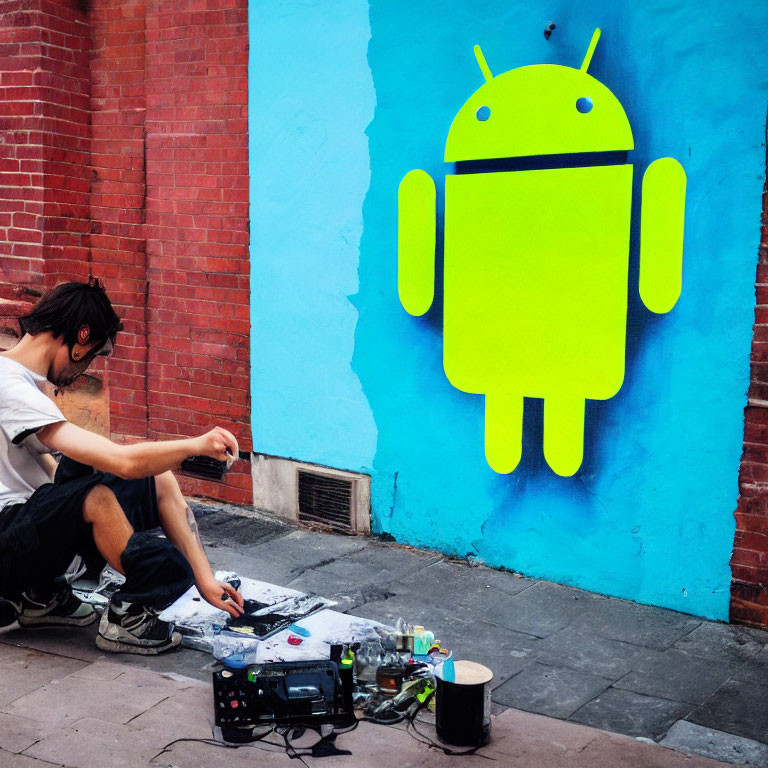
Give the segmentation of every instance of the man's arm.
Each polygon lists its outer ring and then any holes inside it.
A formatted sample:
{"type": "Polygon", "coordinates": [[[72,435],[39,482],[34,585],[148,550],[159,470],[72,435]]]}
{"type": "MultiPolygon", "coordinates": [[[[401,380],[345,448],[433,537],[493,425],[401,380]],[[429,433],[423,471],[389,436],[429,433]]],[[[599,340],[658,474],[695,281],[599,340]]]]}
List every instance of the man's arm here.
{"type": "Polygon", "coordinates": [[[197,588],[202,597],[213,606],[226,611],[235,617],[243,614],[243,596],[226,581],[217,581],[203,547],[194,513],[183,498],[179,495],[180,502],[184,508],[185,515],[164,515],[162,523],[165,533],[184,555],[192,568],[197,588]]]}
{"type": "Polygon", "coordinates": [[[43,470],[47,473],[51,480],[53,482],[58,465],[56,461],[50,453],[43,453],[39,454],[34,454],[34,457],[43,470]]]}
{"type": "Polygon", "coordinates": [[[51,450],[57,451],[74,460],[91,466],[95,469],[111,473],[126,479],[154,476],[178,467],[186,458],[195,455],[204,455],[223,461],[238,457],[239,448],[235,437],[225,429],[217,427],[198,437],[164,441],[142,442],[129,445],[122,445],[65,421],[45,426],[36,432],[38,439],[51,450]]]}

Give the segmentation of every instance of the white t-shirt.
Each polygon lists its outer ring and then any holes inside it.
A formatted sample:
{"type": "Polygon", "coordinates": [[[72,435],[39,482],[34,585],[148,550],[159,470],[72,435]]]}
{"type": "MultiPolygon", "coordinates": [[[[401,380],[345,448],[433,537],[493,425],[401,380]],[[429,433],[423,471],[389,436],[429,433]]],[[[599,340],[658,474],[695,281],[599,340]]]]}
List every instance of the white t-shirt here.
{"type": "Polygon", "coordinates": [[[46,425],[66,420],[59,408],[40,388],[46,379],[17,362],[0,355],[0,510],[7,504],[25,502],[38,487],[52,480],[39,458],[40,454],[50,453],[50,449],[41,443],[35,434],[36,430],[46,425]]]}

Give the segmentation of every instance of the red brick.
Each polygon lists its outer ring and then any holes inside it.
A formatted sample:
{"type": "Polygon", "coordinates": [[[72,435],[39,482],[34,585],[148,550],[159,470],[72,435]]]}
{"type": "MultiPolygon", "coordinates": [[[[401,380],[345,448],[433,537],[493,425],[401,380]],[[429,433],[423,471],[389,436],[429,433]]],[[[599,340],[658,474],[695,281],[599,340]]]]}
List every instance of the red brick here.
{"type": "Polygon", "coordinates": [[[730,621],[741,623],[763,628],[768,626],[768,606],[747,602],[735,598],[731,600],[730,613],[730,621]]]}
{"type": "MultiPolygon", "coordinates": [[[[743,530],[737,530],[735,535],[734,544],[734,561],[737,561],[737,551],[742,550],[748,550],[760,554],[760,559],[762,563],[768,563],[768,545],[768,534],[756,532],[751,532],[743,530]]],[[[742,564],[749,565],[749,563],[743,563],[742,564]]]]}

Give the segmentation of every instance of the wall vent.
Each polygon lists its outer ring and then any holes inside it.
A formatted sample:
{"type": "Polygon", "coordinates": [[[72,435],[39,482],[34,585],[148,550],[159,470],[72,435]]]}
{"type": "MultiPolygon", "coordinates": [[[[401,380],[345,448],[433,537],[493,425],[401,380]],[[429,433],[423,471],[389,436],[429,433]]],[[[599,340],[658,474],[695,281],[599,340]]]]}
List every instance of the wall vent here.
{"type": "Polygon", "coordinates": [[[338,532],[352,533],[354,529],[353,512],[354,489],[352,480],[302,470],[298,470],[298,519],[302,522],[327,526],[338,532]]]}
{"type": "Polygon", "coordinates": [[[252,455],[253,504],[256,509],[274,514],[297,523],[322,527],[327,530],[347,534],[371,534],[371,476],[366,474],[279,457],[256,453],[252,455]]]}

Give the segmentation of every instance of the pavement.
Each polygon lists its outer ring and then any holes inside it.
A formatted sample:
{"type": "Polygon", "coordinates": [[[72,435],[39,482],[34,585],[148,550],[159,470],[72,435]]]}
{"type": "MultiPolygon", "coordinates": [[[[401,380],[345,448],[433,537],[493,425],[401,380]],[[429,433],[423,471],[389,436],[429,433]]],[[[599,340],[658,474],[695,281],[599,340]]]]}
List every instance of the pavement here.
{"type": "MultiPolygon", "coordinates": [[[[479,661],[494,670],[492,741],[475,756],[454,757],[422,742],[404,728],[362,722],[356,730],[339,736],[336,744],[353,755],[304,759],[308,766],[441,766],[493,760],[506,768],[686,768],[730,765],[768,766],[768,632],[719,623],[491,569],[367,537],[339,536],[300,528],[261,513],[225,505],[194,502],[202,535],[213,566],[295,589],[315,592],[339,602],[339,610],[391,624],[399,617],[427,626],[457,657],[479,661]]],[[[11,630],[0,633],[0,768],[108,768],[296,765],[279,745],[261,744],[230,748],[204,741],[212,738],[211,656],[186,649],[155,658],[103,654],[93,645],[94,627],[77,630],[11,630]]],[[[434,726],[427,714],[418,729],[436,739],[434,726]]]]}

